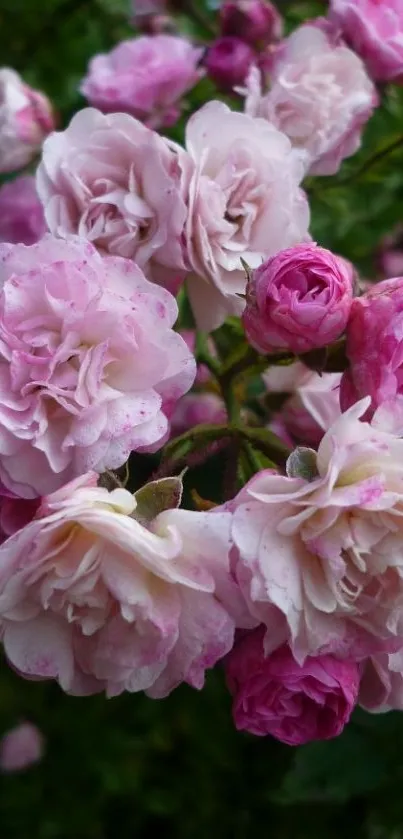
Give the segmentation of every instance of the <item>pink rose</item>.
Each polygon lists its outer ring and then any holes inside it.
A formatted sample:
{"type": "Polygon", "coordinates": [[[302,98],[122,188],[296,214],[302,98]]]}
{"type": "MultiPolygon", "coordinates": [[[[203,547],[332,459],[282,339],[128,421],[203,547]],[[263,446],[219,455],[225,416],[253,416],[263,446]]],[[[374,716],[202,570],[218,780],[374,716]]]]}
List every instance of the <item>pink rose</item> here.
{"type": "Polygon", "coordinates": [[[378,96],[361,60],[355,53],[344,45],[336,43],[328,32],[314,25],[304,25],[292,33],[279,50],[272,69],[270,92],[263,94],[260,87],[259,75],[255,70],[249,79],[246,112],[266,119],[287,135],[294,146],[299,150],[311,175],[331,175],[338,171],[343,160],[356,152],[361,143],[361,131],[378,103],[378,96]]]}
{"type": "Polygon", "coordinates": [[[398,405],[402,401],[403,389],[402,365],[403,361],[403,278],[395,278],[377,284],[363,296],[354,299],[347,328],[347,354],[349,361],[349,369],[343,374],[340,397],[343,410],[364,396],[369,395],[371,399],[371,412],[385,403],[398,405]]]}
{"type": "Polygon", "coordinates": [[[34,244],[44,235],[47,229],[42,205],[37,194],[34,176],[25,175],[3,184],[0,188],[0,242],[21,243],[28,245],[34,244]]]}
{"type": "Polygon", "coordinates": [[[134,263],[115,257],[101,257],[89,243],[76,239],[65,242],[48,236],[32,247],[0,244],[0,375],[2,395],[0,406],[0,479],[7,488],[19,496],[30,498],[55,490],[68,480],[91,468],[99,472],[122,465],[133,449],[161,445],[167,430],[167,420],[161,409],[162,400],[176,400],[191,387],[195,374],[195,362],[184,341],[172,328],[177,316],[177,304],[169,292],[149,282],[134,263]]]}
{"type": "Polygon", "coordinates": [[[191,270],[188,279],[188,292],[199,330],[210,331],[220,325],[228,314],[240,314],[245,304],[238,295],[245,293],[246,277],[241,262],[241,257],[253,267],[260,265],[264,258],[275,253],[280,249],[308,239],[309,210],[305,196],[299,187],[304,168],[286,136],[266,122],[232,111],[223,102],[211,101],[190,118],[186,130],[186,153],[178,152],[182,173],[182,190],[188,204],[188,213],[185,231],[185,243],[191,270]]]}
{"type": "Polygon", "coordinates": [[[270,735],[292,747],[316,740],[327,740],[339,735],[348,721],[356,703],[359,685],[359,670],[356,662],[339,660],[329,655],[307,658],[303,665],[297,664],[287,644],[281,647],[266,657],[264,653],[264,629],[260,627],[244,637],[232,650],[226,660],[226,673],[229,690],[234,697],[233,714],[236,728],[260,736],[270,735]]]}
{"type": "Polygon", "coordinates": [[[4,773],[10,773],[23,770],[39,762],[43,756],[44,746],[44,740],[43,736],[37,727],[31,723],[26,722],[20,724],[6,733],[1,739],[0,744],[0,771],[4,773]]]}
{"type": "Polygon", "coordinates": [[[38,170],[37,181],[38,192],[45,208],[46,219],[52,233],[66,238],[75,233],[87,239],[103,252],[132,259],[147,273],[147,277],[168,287],[174,292],[185,275],[181,239],[186,217],[186,207],[179,193],[176,153],[172,151],[164,140],[130,116],[122,114],[104,115],[94,109],[85,109],[77,114],[65,131],[52,134],[44,145],[43,158],[38,170]]]}
{"type": "Polygon", "coordinates": [[[0,70],[0,173],[12,172],[28,165],[40,150],[43,140],[54,127],[54,120],[50,102],[43,94],[30,88],[13,69],[4,68],[0,70]]]}
{"type": "Polygon", "coordinates": [[[255,54],[252,48],[246,43],[238,37],[230,36],[223,36],[215,41],[209,48],[205,60],[205,65],[209,76],[222,91],[227,92],[231,92],[236,86],[244,83],[251,67],[255,60],[255,54]]]}
{"type": "Polygon", "coordinates": [[[230,513],[200,513],[170,508],[144,523],[144,511],[131,493],[123,489],[107,490],[96,486],[96,476],[90,474],[80,478],[43,500],[40,511],[32,522],[0,546],[0,628],[6,655],[13,668],[28,678],[57,679],[63,690],[74,695],[91,694],[105,690],[108,696],[145,690],[151,697],[163,697],[184,680],[195,688],[203,687],[205,671],[229,651],[233,644],[234,621],[223,604],[233,584],[229,576],[230,513]]]}
{"type": "Polygon", "coordinates": [[[342,29],[344,35],[355,51],[359,54],[366,64],[373,79],[381,82],[399,79],[403,74],[403,0],[388,0],[384,2],[380,0],[330,0],[330,16],[342,29]]]}
{"type": "Polygon", "coordinates": [[[198,67],[204,50],[195,47],[183,37],[161,34],[160,35],[144,36],[121,42],[108,54],[97,55],[90,61],[88,73],[81,84],[80,91],[88,100],[90,104],[106,113],[110,113],[123,111],[136,117],[152,128],[157,128],[174,124],[180,115],[180,101],[183,95],[195,85],[202,75],[198,67]]]}
{"type": "Polygon", "coordinates": [[[182,397],[177,404],[171,420],[171,426],[173,434],[178,435],[189,429],[203,423],[212,424],[218,424],[225,423],[227,419],[227,415],[223,401],[217,394],[205,392],[203,393],[192,392],[182,397]]]}
{"type": "Polygon", "coordinates": [[[275,255],[254,271],[248,284],[243,322],[247,339],[259,352],[266,353],[284,349],[299,354],[331,343],[341,335],[347,323],[352,300],[354,273],[350,263],[313,243],[294,246],[275,255]]]}
{"type": "Polygon", "coordinates": [[[289,458],[286,477],[267,470],[257,474],[232,503],[233,519],[232,535],[238,554],[234,559],[233,571],[253,617],[266,626],[265,651],[267,655],[284,642],[289,643],[294,656],[301,665],[307,656],[330,653],[342,658],[362,659],[379,652],[394,652],[402,646],[403,620],[401,605],[403,593],[403,556],[401,548],[403,533],[401,510],[403,499],[403,440],[361,420],[370,402],[367,398],[339,417],[323,437],[317,453],[309,449],[297,449],[289,458]]]}
{"type": "Polygon", "coordinates": [[[325,431],[330,427],[340,414],[339,393],[341,374],[326,373],[319,375],[300,362],[296,362],[288,367],[272,367],[262,376],[269,393],[291,393],[290,397],[285,401],[277,418],[294,438],[302,443],[316,447],[322,438],[325,431]]]}
{"type": "Polygon", "coordinates": [[[283,26],[281,16],[275,6],[267,0],[225,0],[220,9],[220,19],[221,31],[224,36],[234,36],[241,39],[254,46],[259,46],[269,44],[281,37],[283,26]]]}

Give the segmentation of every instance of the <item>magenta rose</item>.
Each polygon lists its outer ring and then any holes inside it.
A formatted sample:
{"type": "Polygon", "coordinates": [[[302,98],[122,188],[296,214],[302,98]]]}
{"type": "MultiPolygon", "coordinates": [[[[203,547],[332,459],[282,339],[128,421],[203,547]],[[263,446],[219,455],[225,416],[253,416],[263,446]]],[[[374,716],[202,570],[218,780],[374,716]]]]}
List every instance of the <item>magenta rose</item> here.
{"type": "Polygon", "coordinates": [[[208,50],[205,62],[208,74],[211,78],[221,90],[231,92],[233,88],[244,83],[251,67],[255,59],[255,54],[252,48],[240,38],[232,36],[224,36],[215,41],[208,50]]]}
{"type": "Polygon", "coordinates": [[[340,395],[342,411],[364,396],[370,396],[372,401],[371,408],[372,413],[380,406],[396,406],[401,401],[403,393],[403,278],[394,278],[377,284],[367,293],[353,301],[347,328],[347,354],[349,361],[349,368],[343,375],[340,395]]]}
{"type": "Polygon", "coordinates": [[[220,15],[221,31],[223,35],[234,36],[239,38],[252,45],[259,44],[268,44],[275,40],[281,38],[283,28],[282,19],[278,11],[272,3],[265,0],[229,0],[221,6],[220,15]]]}
{"type": "Polygon", "coordinates": [[[352,301],[354,272],[350,263],[313,243],[297,245],[282,251],[269,259],[253,272],[248,284],[243,322],[248,342],[260,352],[267,353],[279,350],[289,350],[297,354],[327,345],[337,339],[345,329],[352,301]]]}
{"type": "Polygon", "coordinates": [[[330,655],[307,658],[302,666],[297,663],[287,645],[282,646],[265,658],[263,644],[264,628],[260,627],[246,635],[233,649],[226,660],[226,674],[228,687],[234,698],[233,713],[236,728],[260,736],[270,735],[289,745],[301,745],[310,741],[330,739],[339,735],[348,721],[357,700],[359,685],[359,669],[355,661],[339,660],[330,655]]]}
{"type": "Polygon", "coordinates": [[[45,234],[47,227],[44,216],[44,211],[36,190],[35,176],[24,175],[6,183],[0,187],[0,241],[9,243],[31,245],[38,241],[45,234]]]}
{"type": "Polygon", "coordinates": [[[87,75],[82,82],[80,89],[91,105],[106,113],[126,112],[145,122],[150,127],[155,128],[175,124],[180,114],[180,100],[186,92],[194,86],[202,75],[198,66],[204,50],[195,47],[186,39],[166,34],[160,34],[135,38],[121,42],[109,54],[100,54],[91,59],[87,75]]]}
{"type": "Polygon", "coordinates": [[[330,7],[331,18],[340,25],[346,39],[365,62],[373,79],[377,81],[388,81],[397,79],[403,75],[403,0],[388,0],[384,2],[377,0],[331,0],[330,7]]]}

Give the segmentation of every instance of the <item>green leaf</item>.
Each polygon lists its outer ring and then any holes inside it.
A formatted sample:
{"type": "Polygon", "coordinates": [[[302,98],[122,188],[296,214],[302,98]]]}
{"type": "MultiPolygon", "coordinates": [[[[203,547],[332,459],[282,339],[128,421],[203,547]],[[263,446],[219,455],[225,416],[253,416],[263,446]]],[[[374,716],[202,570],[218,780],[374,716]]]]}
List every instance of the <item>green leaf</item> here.
{"type": "Polygon", "coordinates": [[[297,447],[291,454],[288,459],[286,465],[286,469],[288,477],[295,478],[302,478],[308,481],[312,481],[318,476],[317,461],[317,454],[315,450],[307,447],[297,447]]]}
{"type": "Polygon", "coordinates": [[[137,502],[137,506],[134,515],[136,520],[146,525],[152,521],[157,515],[165,510],[179,507],[181,502],[183,490],[183,484],[182,475],[179,476],[169,477],[150,482],[137,491],[134,496],[137,502]]]}
{"type": "Polygon", "coordinates": [[[355,796],[367,793],[376,788],[385,780],[386,770],[384,761],[376,745],[366,734],[350,725],[339,737],[331,741],[314,742],[299,748],[295,755],[294,764],[285,776],[279,790],[271,797],[278,803],[287,805],[302,802],[345,802],[355,796]]]}

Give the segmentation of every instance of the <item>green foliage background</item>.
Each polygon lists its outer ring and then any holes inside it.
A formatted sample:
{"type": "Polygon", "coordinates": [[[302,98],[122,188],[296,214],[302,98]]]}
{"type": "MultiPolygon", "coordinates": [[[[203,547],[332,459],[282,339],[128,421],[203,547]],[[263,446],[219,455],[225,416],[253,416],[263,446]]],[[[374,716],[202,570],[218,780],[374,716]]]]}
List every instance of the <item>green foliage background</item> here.
{"type": "MultiPolygon", "coordinates": [[[[0,672],[0,734],[24,718],[37,722],[48,740],[45,758],[39,766],[15,776],[0,776],[0,837],[6,839],[132,839],[152,835],[189,839],[252,837],[259,833],[272,839],[340,839],[400,839],[403,835],[403,715],[396,714],[374,717],[357,711],[351,725],[337,741],[313,744],[296,751],[273,741],[237,734],[232,727],[229,700],[220,670],[210,675],[201,695],[184,686],[165,701],[154,701],[135,695],[107,701],[102,697],[83,699],[65,697],[55,685],[21,681],[4,663],[0,672]]],[[[91,56],[132,35],[124,0],[0,0],[1,64],[16,67],[31,84],[46,91],[55,103],[62,127],[83,103],[76,89],[91,56]]],[[[402,220],[403,176],[403,145],[384,157],[381,152],[403,134],[403,94],[396,86],[381,92],[382,104],[366,129],[362,151],[344,165],[337,178],[312,179],[307,185],[312,207],[312,232],[318,241],[355,261],[364,276],[375,276],[374,254],[380,238],[402,220]]],[[[324,10],[324,3],[278,3],[286,9],[287,27],[324,10]]],[[[193,94],[188,108],[196,107],[209,92],[205,82],[193,94]]],[[[182,18],[184,26],[199,38],[207,35],[182,18]]],[[[202,0],[193,1],[203,10],[202,0]]]]}

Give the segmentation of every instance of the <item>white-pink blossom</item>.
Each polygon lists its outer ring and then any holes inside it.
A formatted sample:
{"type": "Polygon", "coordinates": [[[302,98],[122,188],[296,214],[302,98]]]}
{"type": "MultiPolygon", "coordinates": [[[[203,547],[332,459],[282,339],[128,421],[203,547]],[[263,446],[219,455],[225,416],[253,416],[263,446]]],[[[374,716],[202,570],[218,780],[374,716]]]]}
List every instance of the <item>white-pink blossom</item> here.
{"type": "Polygon", "coordinates": [[[94,109],[85,109],[75,115],[65,131],[52,133],[44,145],[42,161],[38,169],[37,180],[38,191],[45,208],[45,215],[50,230],[54,235],[65,237],[75,234],[88,239],[102,252],[133,259],[146,273],[148,278],[164,285],[175,292],[184,275],[185,265],[181,239],[186,218],[186,207],[179,191],[179,174],[177,166],[177,155],[161,137],[127,114],[113,114],[106,116],[94,109]]]}
{"type": "Polygon", "coordinates": [[[306,656],[329,652],[340,656],[361,659],[378,652],[394,652],[402,645],[403,621],[401,606],[403,591],[403,563],[401,510],[403,497],[403,440],[360,420],[370,404],[369,399],[363,400],[337,419],[322,439],[317,454],[309,449],[297,449],[289,459],[287,477],[267,470],[257,474],[231,505],[234,511],[233,538],[240,555],[234,570],[252,615],[267,626],[266,645],[268,651],[288,640],[297,659],[302,662],[306,656]]]}
{"type": "Polygon", "coordinates": [[[188,208],[185,230],[185,245],[191,270],[188,279],[189,297],[199,328],[208,331],[219,326],[228,314],[240,314],[245,302],[237,295],[245,293],[246,277],[241,258],[253,268],[259,266],[265,258],[296,243],[308,240],[309,209],[305,195],[299,187],[305,169],[287,137],[266,121],[232,111],[223,103],[211,100],[189,119],[186,130],[186,153],[177,150],[182,172],[182,189],[188,208]]]}
{"type": "Polygon", "coordinates": [[[230,533],[230,513],[203,513],[168,508],[144,524],[134,496],[124,489],[107,490],[96,486],[96,476],[89,473],[45,499],[35,519],[0,547],[0,627],[6,656],[14,668],[28,678],[56,678],[65,692],[79,695],[105,691],[108,696],[144,690],[152,697],[163,697],[184,680],[198,689],[203,686],[205,672],[233,647],[234,621],[224,603],[231,604],[232,583],[229,571],[230,533]]]}
{"type": "Polygon", "coordinates": [[[122,465],[133,449],[162,445],[167,429],[167,420],[162,410],[163,400],[173,402],[191,387],[195,376],[195,362],[184,341],[172,328],[177,316],[177,304],[167,290],[148,282],[135,263],[115,257],[101,257],[88,242],[75,239],[65,242],[48,235],[32,247],[0,244],[0,378],[2,397],[0,404],[0,479],[8,490],[27,499],[52,492],[72,478],[90,469],[101,471],[122,465]]]}
{"type": "Polygon", "coordinates": [[[292,143],[300,152],[310,173],[317,175],[330,175],[337,172],[343,160],[356,152],[360,145],[362,130],[378,103],[376,90],[360,58],[345,45],[334,40],[324,29],[314,25],[305,24],[293,32],[282,45],[274,59],[270,91],[262,93],[258,70],[252,69],[248,82],[248,94],[246,100],[246,113],[266,119],[287,135],[292,143]]]}

